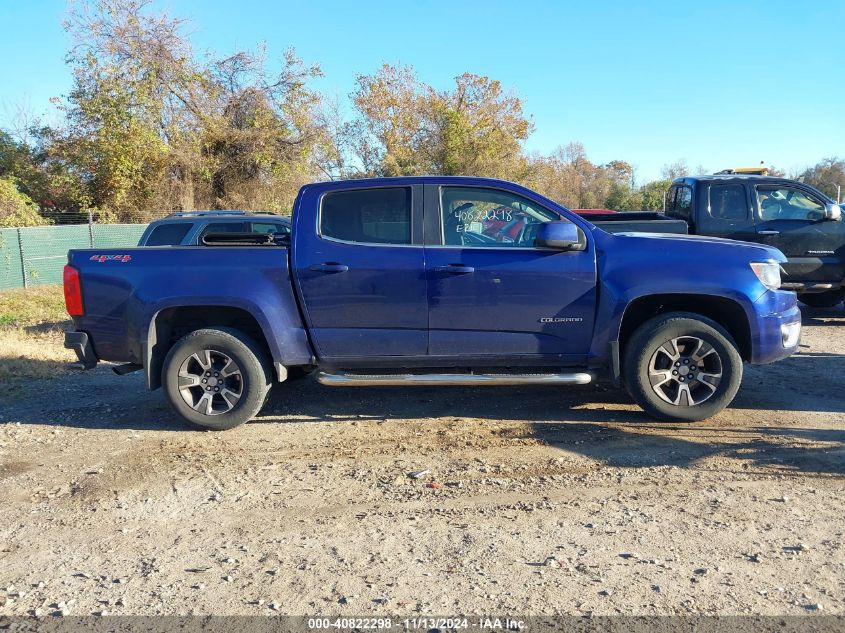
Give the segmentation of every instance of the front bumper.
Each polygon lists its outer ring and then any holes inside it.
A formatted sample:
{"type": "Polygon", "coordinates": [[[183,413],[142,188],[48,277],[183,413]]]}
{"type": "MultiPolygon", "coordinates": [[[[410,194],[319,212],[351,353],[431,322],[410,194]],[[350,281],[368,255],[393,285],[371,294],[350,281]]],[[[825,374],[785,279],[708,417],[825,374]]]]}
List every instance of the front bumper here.
{"type": "Polygon", "coordinates": [[[752,334],[752,355],[751,362],[757,364],[767,364],[788,357],[796,351],[800,343],[801,323],[801,311],[793,301],[792,307],[773,313],[757,316],[755,331],[752,334]]]}
{"type": "Polygon", "coordinates": [[[89,337],[86,332],[74,331],[67,331],[65,335],[64,347],[68,349],[74,350],[83,369],[88,370],[93,368],[97,365],[98,361],[89,337]]]}
{"type": "Polygon", "coordinates": [[[845,281],[841,282],[788,282],[782,283],[781,288],[784,290],[789,290],[801,293],[818,293],[841,289],[845,286],[845,281]]]}

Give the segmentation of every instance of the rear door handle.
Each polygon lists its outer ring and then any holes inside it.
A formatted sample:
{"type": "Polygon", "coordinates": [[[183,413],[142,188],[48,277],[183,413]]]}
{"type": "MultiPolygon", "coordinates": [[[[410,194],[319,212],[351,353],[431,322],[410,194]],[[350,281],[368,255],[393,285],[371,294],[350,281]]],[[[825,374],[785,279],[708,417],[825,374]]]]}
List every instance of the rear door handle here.
{"type": "Polygon", "coordinates": [[[758,235],[766,236],[770,236],[779,235],[781,231],[775,230],[760,230],[762,231],[758,231],[758,235]]]}
{"type": "Polygon", "coordinates": [[[321,264],[311,266],[309,270],[317,272],[334,273],[346,272],[350,269],[348,266],[335,262],[326,262],[321,264]]]}
{"type": "Polygon", "coordinates": [[[435,271],[440,273],[461,274],[473,273],[475,269],[472,267],[457,263],[453,263],[448,265],[435,267],[435,271]]]}

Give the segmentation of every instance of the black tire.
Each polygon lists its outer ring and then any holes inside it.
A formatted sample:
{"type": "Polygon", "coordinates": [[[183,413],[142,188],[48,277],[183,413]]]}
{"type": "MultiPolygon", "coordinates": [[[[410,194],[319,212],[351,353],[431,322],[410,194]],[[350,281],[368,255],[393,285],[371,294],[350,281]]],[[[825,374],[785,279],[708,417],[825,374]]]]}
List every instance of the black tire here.
{"type": "Polygon", "coordinates": [[[798,296],[799,300],[807,306],[815,308],[829,308],[834,307],[843,301],[843,290],[830,290],[825,292],[815,293],[803,293],[798,296]]]}
{"type": "Polygon", "coordinates": [[[269,359],[257,343],[236,329],[222,328],[196,330],[177,341],[166,356],[162,372],[162,382],[168,401],[180,416],[191,425],[207,430],[227,430],[249,421],[259,412],[265,401],[272,382],[269,359]],[[215,377],[224,375],[223,367],[233,367],[226,362],[227,357],[233,364],[237,372],[225,378],[215,377]],[[193,384],[198,378],[208,382],[204,385],[193,384]],[[209,372],[205,373],[204,362],[209,364],[209,372]],[[180,368],[184,373],[180,388],[180,368]],[[213,393],[211,389],[222,390],[224,393],[213,393]],[[194,400],[193,407],[186,399],[194,400]]]}
{"type": "Polygon", "coordinates": [[[664,421],[698,421],[714,416],[730,404],[738,391],[743,373],[742,361],[736,343],[725,329],[706,317],[692,313],[674,312],[655,317],[641,325],[631,336],[624,350],[622,374],[625,385],[635,402],[650,416],[664,421]],[[693,349],[706,353],[704,359],[692,353],[693,349]],[[698,340],[704,343],[698,347],[698,340]]]}

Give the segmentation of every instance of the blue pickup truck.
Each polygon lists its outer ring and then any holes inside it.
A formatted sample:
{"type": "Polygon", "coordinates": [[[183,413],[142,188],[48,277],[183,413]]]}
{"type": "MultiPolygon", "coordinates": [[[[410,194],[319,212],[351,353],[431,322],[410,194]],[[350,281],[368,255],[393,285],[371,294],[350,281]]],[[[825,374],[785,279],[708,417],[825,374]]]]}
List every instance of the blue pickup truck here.
{"type": "Polygon", "coordinates": [[[767,363],[789,356],[798,346],[801,324],[795,293],[779,289],[783,253],[772,247],[708,237],[606,231],[529,189],[499,180],[459,177],[406,177],[319,183],[303,186],[294,204],[291,234],[283,239],[204,239],[205,245],[70,251],[64,279],[66,304],[76,326],[65,338],[86,369],[102,360],[120,362],[116,373],[144,370],[149,389],[162,387],[176,412],[190,423],[206,429],[227,430],[256,416],[273,384],[315,372],[320,383],[332,386],[415,385],[584,385],[601,379],[621,384],[651,417],[689,422],[710,417],[731,403],[740,385],[744,362],[767,363]]]}

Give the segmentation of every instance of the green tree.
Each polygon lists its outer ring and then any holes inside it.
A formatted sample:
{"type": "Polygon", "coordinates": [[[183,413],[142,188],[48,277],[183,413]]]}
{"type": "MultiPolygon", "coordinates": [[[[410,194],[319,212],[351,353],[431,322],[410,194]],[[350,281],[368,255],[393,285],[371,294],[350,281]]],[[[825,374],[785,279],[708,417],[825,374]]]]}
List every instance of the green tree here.
{"type": "Polygon", "coordinates": [[[39,214],[37,207],[27,195],[19,191],[14,180],[7,177],[0,177],[0,226],[5,227],[38,226],[50,223],[39,214]]]}
{"type": "Polygon", "coordinates": [[[438,91],[420,81],[411,67],[384,64],[374,75],[359,75],[351,98],[358,115],[344,131],[349,137],[348,145],[360,164],[362,174],[387,176],[424,174],[473,175],[518,179],[526,175],[527,165],[521,145],[531,132],[531,123],[524,114],[519,98],[505,91],[499,82],[484,76],[465,73],[455,78],[454,89],[438,91]]]}
{"type": "Polygon", "coordinates": [[[124,70],[108,64],[90,54],[77,62],[74,87],[65,106],[66,128],[55,134],[49,151],[55,159],[77,173],[86,185],[91,206],[118,211],[127,219],[147,209],[156,195],[167,165],[168,149],[156,129],[156,106],[153,96],[153,87],[148,79],[131,79],[125,76],[124,70]]]}
{"type": "Polygon", "coordinates": [[[604,208],[619,211],[644,210],[643,196],[642,192],[633,190],[628,184],[614,183],[608,196],[604,204],[604,208]]]}
{"type": "Polygon", "coordinates": [[[665,207],[665,197],[671,184],[671,180],[665,179],[650,182],[643,186],[639,192],[642,197],[641,209],[649,211],[663,211],[665,207]]]}
{"type": "Polygon", "coordinates": [[[431,91],[418,80],[412,67],[385,64],[374,74],[356,76],[356,88],[350,96],[358,115],[349,127],[351,149],[360,163],[363,174],[390,176],[424,174],[434,166],[430,162],[433,151],[424,152],[424,140],[428,135],[425,103],[431,91]]]}
{"type": "Polygon", "coordinates": [[[15,182],[18,190],[29,198],[39,207],[42,214],[48,214],[59,222],[62,222],[62,214],[74,214],[87,205],[87,196],[86,187],[75,174],[68,170],[67,165],[51,158],[48,149],[51,140],[49,128],[42,128],[35,125],[30,131],[30,136],[36,144],[31,145],[25,140],[16,140],[8,132],[0,131],[0,177],[12,178],[15,182]]]}
{"type": "Polygon", "coordinates": [[[303,65],[292,50],[286,51],[278,70],[270,70],[264,49],[240,51],[222,58],[196,56],[184,31],[185,21],[152,11],[147,0],[91,0],[77,4],[66,25],[74,43],[67,60],[74,72],[74,88],[61,106],[66,117],[63,128],[46,131],[51,159],[78,177],[87,190],[87,205],[116,211],[123,220],[147,210],[210,207],[260,208],[287,212],[300,185],[317,177],[316,156],[323,133],[316,115],[320,96],[306,86],[308,81],[319,74],[319,67],[303,65]]]}
{"type": "Polygon", "coordinates": [[[527,164],[520,145],[532,132],[532,124],[524,115],[520,98],[504,91],[499,81],[469,73],[465,73],[455,78],[455,89],[437,93],[429,92],[428,98],[431,122],[428,127],[431,131],[427,139],[435,172],[450,175],[475,175],[519,180],[525,177],[527,164]]]}
{"type": "Polygon", "coordinates": [[[804,182],[820,190],[835,200],[840,196],[839,200],[842,200],[842,193],[845,192],[845,160],[841,160],[836,158],[828,158],[821,161],[817,164],[805,170],[799,177],[804,182]]]}

